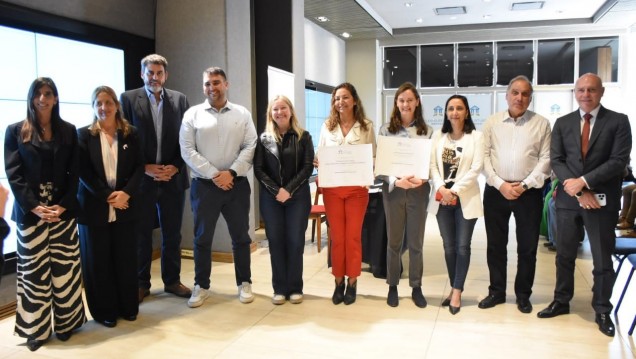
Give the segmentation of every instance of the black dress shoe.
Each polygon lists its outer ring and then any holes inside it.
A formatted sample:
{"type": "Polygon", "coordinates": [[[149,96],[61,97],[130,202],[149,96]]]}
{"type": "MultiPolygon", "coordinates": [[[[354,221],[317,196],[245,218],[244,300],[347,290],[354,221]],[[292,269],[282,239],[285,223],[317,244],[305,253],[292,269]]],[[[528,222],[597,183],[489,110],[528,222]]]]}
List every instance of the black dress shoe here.
{"type": "Polygon", "coordinates": [[[421,287],[414,287],[412,290],[412,299],[416,306],[420,308],[424,308],[427,306],[427,302],[422,292],[421,287]]]}
{"type": "Polygon", "coordinates": [[[391,307],[397,307],[399,304],[399,299],[398,295],[397,286],[389,286],[389,290],[387,298],[387,304],[391,307]]]}
{"type": "Polygon", "coordinates": [[[344,301],[345,283],[343,278],[343,280],[339,285],[336,281],[335,289],[332,298],[332,303],[336,305],[341,303],[344,301]]]}
{"type": "Polygon", "coordinates": [[[130,315],[128,316],[122,316],[122,318],[128,321],[135,321],[137,319],[137,315],[130,315]]]}
{"type": "Polygon", "coordinates": [[[444,307],[450,306],[450,297],[449,297],[445,299],[441,302],[441,306],[444,307]]]}
{"type": "Polygon", "coordinates": [[[72,331],[67,331],[69,332],[61,333],[55,333],[56,337],[61,341],[68,341],[72,335],[72,331]]]}
{"type": "Polygon", "coordinates": [[[347,305],[353,304],[356,300],[357,284],[357,280],[356,282],[352,284],[349,282],[347,283],[346,290],[344,297],[344,304],[347,305]]]}
{"type": "Polygon", "coordinates": [[[538,313],[537,314],[537,318],[551,318],[556,316],[565,314],[569,314],[570,310],[569,303],[561,303],[555,300],[555,301],[551,302],[550,305],[538,313]]]}
{"type": "Polygon", "coordinates": [[[498,297],[494,295],[490,294],[489,295],[479,302],[478,307],[482,309],[486,309],[491,308],[499,304],[503,304],[506,300],[505,297],[498,297]]]}
{"type": "Polygon", "coordinates": [[[603,313],[601,314],[597,313],[596,316],[595,320],[598,325],[600,331],[604,334],[611,337],[614,337],[615,333],[615,328],[614,324],[611,319],[609,311],[608,313],[603,313]]]}
{"type": "Polygon", "coordinates": [[[105,326],[105,327],[112,328],[116,326],[117,325],[117,321],[114,319],[110,320],[112,319],[98,320],[96,319],[97,322],[105,326]]]}
{"type": "Polygon", "coordinates": [[[145,297],[149,296],[150,292],[148,288],[140,288],[142,287],[138,288],[138,302],[141,303],[142,303],[145,297]]]}
{"type": "Polygon", "coordinates": [[[527,299],[517,299],[517,307],[520,312],[527,314],[532,312],[533,308],[531,302],[527,299]]]}
{"type": "Polygon", "coordinates": [[[42,340],[31,339],[27,339],[26,345],[30,351],[34,352],[35,351],[39,349],[44,343],[44,341],[42,340]]]}

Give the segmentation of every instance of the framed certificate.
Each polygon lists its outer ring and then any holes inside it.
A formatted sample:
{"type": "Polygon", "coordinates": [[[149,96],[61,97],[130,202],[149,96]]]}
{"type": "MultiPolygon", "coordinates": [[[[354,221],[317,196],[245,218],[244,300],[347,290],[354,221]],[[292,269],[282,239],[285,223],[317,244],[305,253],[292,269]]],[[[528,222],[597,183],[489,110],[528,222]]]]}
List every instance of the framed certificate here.
{"type": "Polygon", "coordinates": [[[388,176],[401,177],[412,175],[417,178],[422,179],[429,179],[429,173],[431,149],[432,144],[430,139],[414,138],[387,136],[377,136],[377,144],[375,170],[375,174],[388,176]]]}
{"type": "Polygon", "coordinates": [[[319,147],[318,152],[319,167],[318,168],[318,176],[320,187],[326,188],[344,186],[370,186],[374,182],[372,144],[362,144],[360,145],[352,145],[330,146],[319,147]]]}

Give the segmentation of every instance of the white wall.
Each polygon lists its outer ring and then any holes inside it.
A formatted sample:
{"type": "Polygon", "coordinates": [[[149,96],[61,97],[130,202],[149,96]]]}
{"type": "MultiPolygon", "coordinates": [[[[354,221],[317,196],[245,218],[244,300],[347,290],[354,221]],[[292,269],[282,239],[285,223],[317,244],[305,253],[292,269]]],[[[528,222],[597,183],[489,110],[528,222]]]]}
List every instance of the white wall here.
{"type": "Polygon", "coordinates": [[[377,40],[358,40],[346,42],[346,67],[347,81],[353,84],[357,90],[363,104],[367,116],[374,124],[374,128],[376,132],[384,121],[381,109],[381,95],[382,83],[377,81],[382,78],[378,69],[378,64],[381,64],[381,55],[377,40]]]}
{"type": "Polygon", "coordinates": [[[52,14],[107,27],[113,29],[128,32],[140,36],[146,37],[151,39],[155,37],[154,29],[155,19],[155,0],[110,0],[106,1],[90,0],[56,0],[52,1],[36,0],[3,0],[3,1],[25,7],[52,14]]]}
{"type": "MultiPolygon", "coordinates": [[[[337,37],[316,25],[308,20],[304,18],[305,56],[305,66],[304,79],[315,81],[327,85],[335,86],[345,81],[345,42],[337,37]]],[[[297,75],[302,77],[302,74],[294,71],[297,75]]]]}

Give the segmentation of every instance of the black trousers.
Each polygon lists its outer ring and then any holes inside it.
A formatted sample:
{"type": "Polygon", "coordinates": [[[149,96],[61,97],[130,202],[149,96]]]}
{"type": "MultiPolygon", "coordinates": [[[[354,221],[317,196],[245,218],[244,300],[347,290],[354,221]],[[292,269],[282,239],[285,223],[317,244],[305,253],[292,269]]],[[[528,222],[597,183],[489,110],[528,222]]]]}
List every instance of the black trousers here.
{"type": "Polygon", "coordinates": [[[557,232],[556,283],[554,299],[562,303],[567,303],[572,299],[574,291],[574,272],[579,243],[584,234],[584,228],[587,232],[593,261],[593,290],[592,305],[596,313],[608,313],[614,308],[610,301],[615,279],[615,273],[612,260],[612,254],[615,248],[615,235],[614,228],[618,216],[617,212],[601,210],[588,210],[582,209],[572,210],[557,208],[557,232]]]}
{"type": "Polygon", "coordinates": [[[135,222],[119,222],[115,221],[104,225],[79,225],[83,278],[87,303],[92,316],[96,321],[113,320],[120,316],[127,317],[138,314],[137,258],[137,246],[134,228],[135,222]]]}
{"type": "Polygon", "coordinates": [[[535,275],[537,249],[542,210],[542,190],[534,188],[525,191],[517,200],[508,200],[494,187],[486,185],[484,196],[484,217],[487,236],[487,260],[490,276],[489,294],[499,297],[505,297],[506,293],[507,273],[507,248],[509,233],[509,223],[511,214],[514,215],[516,227],[517,253],[517,272],[515,280],[515,293],[518,299],[530,299],[535,275]]]}

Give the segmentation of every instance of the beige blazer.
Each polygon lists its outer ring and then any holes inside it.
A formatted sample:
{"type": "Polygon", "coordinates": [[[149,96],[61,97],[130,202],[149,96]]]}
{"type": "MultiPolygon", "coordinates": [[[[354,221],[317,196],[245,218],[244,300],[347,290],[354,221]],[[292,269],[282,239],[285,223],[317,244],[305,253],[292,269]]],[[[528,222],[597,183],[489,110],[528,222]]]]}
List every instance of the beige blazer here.
{"type": "MultiPolygon", "coordinates": [[[[452,189],[459,197],[464,218],[469,219],[477,218],[483,216],[483,208],[478,179],[483,167],[484,148],[483,147],[483,134],[479,131],[475,130],[469,134],[465,134],[463,138],[463,149],[457,172],[456,179],[452,189]]],[[[434,193],[444,185],[442,155],[446,134],[442,133],[441,130],[436,130],[432,137],[432,144],[430,170],[430,177],[429,181],[434,193]]],[[[440,205],[438,201],[430,200],[428,207],[428,212],[432,214],[436,214],[440,205]]]]}

